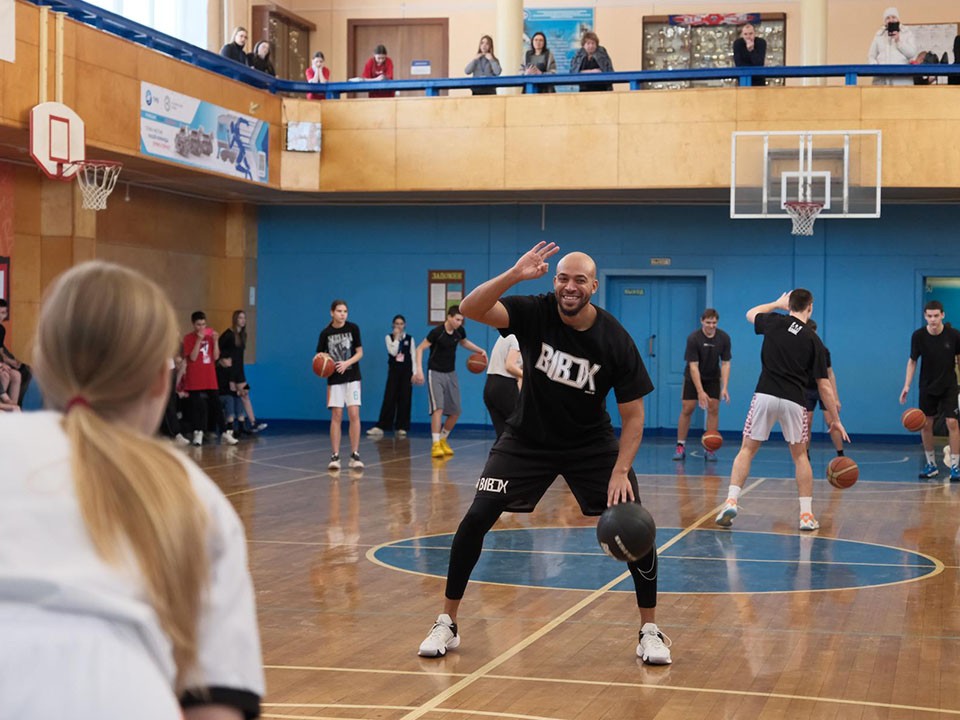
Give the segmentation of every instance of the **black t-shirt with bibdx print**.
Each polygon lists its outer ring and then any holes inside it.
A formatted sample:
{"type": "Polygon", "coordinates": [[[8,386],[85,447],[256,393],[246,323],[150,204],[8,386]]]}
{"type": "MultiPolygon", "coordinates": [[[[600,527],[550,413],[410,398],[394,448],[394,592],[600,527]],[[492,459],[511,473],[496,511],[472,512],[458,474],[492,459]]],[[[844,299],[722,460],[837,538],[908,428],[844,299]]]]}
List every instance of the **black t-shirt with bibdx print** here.
{"type": "Polygon", "coordinates": [[[761,352],[762,371],[755,392],[770,395],[804,405],[805,401],[805,389],[809,381],[828,377],[825,349],[819,337],[802,322],[793,316],[772,312],[758,314],[754,321],[755,334],[764,336],[761,352]]]}
{"type": "MultiPolygon", "coordinates": [[[[316,353],[325,352],[336,362],[349,360],[362,345],[359,327],[354,323],[347,321],[341,328],[335,328],[332,323],[323,329],[318,339],[316,353]]],[[[341,384],[361,380],[359,362],[348,368],[343,374],[335,372],[327,378],[329,385],[341,384]]]]}
{"type": "Polygon", "coordinates": [[[509,296],[500,299],[509,314],[509,326],[498,331],[504,336],[514,333],[519,342],[525,373],[518,407],[506,422],[512,434],[535,445],[565,450],[616,440],[606,408],[606,396],[612,388],[618,403],[627,403],[649,394],[654,388],[632,337],[610,313],[598,307],[596,320],[590,328],[580,332],[564,324],[559,314],[555,295],[509,296]]]}

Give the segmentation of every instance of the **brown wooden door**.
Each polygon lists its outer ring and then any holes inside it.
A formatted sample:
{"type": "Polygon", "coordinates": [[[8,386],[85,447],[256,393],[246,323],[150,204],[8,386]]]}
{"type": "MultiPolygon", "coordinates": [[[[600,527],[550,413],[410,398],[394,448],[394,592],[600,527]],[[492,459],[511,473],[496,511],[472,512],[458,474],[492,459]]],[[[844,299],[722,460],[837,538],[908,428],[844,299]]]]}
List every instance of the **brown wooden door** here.
{"type": "MultiPolygon", "coordinates": [[[[394,66],[394,79],[427,78],[449,78],[448,55],[448,20],[444,18],[417,18],[419,19],[348,20],[348,77],[356,77],[360,75],[367,60],[372,56],[374,48],[379,44],[385,45],[394,66]],[[411,75],[411,68],[414,61],[428,61],[430,65],[430,75],[411,75]]],[[[401,93],[401,95],[423,95],[422,90],[401,93]]]]}

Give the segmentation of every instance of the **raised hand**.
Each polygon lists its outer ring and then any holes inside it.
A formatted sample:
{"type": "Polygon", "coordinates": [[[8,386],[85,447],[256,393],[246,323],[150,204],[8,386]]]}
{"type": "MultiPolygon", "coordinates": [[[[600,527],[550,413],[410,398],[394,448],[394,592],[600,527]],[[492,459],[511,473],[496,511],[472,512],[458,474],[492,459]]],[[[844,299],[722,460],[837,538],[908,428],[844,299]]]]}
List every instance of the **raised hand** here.
{"type": "Polygon", "coordinates": [[[514,269],[520,276],[522,280],[538,279],[549,272],[549,266],[548,259],[559,252],[560,248],[552,242],[541,241],[529,251],[519,258],[515,264],[514,269]]]}

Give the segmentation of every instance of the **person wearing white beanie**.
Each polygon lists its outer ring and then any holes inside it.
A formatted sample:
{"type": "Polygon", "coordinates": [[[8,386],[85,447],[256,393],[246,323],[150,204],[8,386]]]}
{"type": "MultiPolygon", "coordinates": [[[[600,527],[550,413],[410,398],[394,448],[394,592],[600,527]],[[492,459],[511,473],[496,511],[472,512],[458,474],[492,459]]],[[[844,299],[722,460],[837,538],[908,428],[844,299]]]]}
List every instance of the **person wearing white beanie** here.
{"type": "MultiPolygon", "coordinates": [[[[883,19],[883,26],[875,35],[868,54],[868,60],[869,64],[892,65],[909,64],[917,55],[916,44],[911,31],[907,28],[901,28],[899,13],[897,7],[889,7],[884,10],[883,19]]],[[[909,76],[891,76],[889,77],[874,77],[873,84],[878,85],[913,85],[913,78],[909,76]]]]}

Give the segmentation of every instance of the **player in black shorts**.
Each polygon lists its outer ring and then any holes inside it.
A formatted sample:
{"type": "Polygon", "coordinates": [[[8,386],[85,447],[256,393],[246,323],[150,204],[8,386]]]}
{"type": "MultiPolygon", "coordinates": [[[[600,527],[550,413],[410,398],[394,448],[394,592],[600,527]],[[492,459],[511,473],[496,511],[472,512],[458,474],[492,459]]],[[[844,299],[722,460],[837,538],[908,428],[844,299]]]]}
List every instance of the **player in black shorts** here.
{"type": "Polygon", "coordinates": [[[950,472],[950,482],[960,481],[960,468],[957,463],[960,456],[960,430],[958,426],[958,386],[956,368],[960,353],[960,331],[944,323],[945,314],[940,301],[932,300],[924,308],[925,326],[912,333],[910,355],[907,363],[905,381],[900,396],[900,404],[906,402],[918,360],[922,360],[919,383],[919,407],[926,417],[926,422],[920,433],[927,463],[919,475],[921,479],[936,477],[939,473],[936,462],[933,434],[934,421],[939,414],[946,413],[946,423],[948,431],[951,463],[950,472]]]}
{"type": "MultiPolygon", "coordinates": [[[[684,359],[685,364],[681,414],[678,420],[677,445],[673,460],[685,460],[685,444],[694,410],[698,405],[707,413],[706,432],[716,433],[718,429],[719,407],[721,397],[729,404],[728,388],[731,354],[731,345],[729,335],[716,327],[720,316],[714,308],[707,308],[700,317],[701,328],[688,335],[684,359]]],[[[716,452],[707,450],[704,457],[708,461],[716,461],[716,452]]]]}
{"type": "MultiPolygon", "coordinates": [[[[818,404],[824,415],[824,420],[828,427],[829,435],[834,446],[837,456],[844,456],[843,443],[843,438],[834,425],[835,416],[827,409],[821,399],[818,384],[816,378],[812,377],[807,381],[805,407],[807,414],[807,424],[808,428],[812,427],[813,414],[818,404]]],[[[835,373],[832,367],[832,361],[829,349],[823,346],[828,377],[832,388],[838,412],[841,408],[835,373]]],[[[805,325],[816,334],[818,327],[816,321],[810,319],[805,325]]],[[[807,453],[809,459],[809,438],[806,446],[808,447],[807,453]]]]}
{"type": "MultiPolygon", "coordinates": [[[[643,397],[654,389],[632,338],[613,316],[589,302],[598,287],[595,262],[584,253],[572,253],[559,260],[552,295],[503,297],[506,292],[522,281],[540,278],[549,271],[548,259],[560,250],[552,243],[540,242],[505,272],[475,288],[460,304],[463,315],[499,329],[501,335],[516,334],[523,360],[524,378],[518,409],[506,420],[506,429],[494,445],[479,479],[475,499],[461,522],[452,544],[443,611],[419,649],[420,656],[437,657],[460,645],[456,616],[471,573],[479,558],[484,537],[503,512],[531,512],[558,475],[562,474],[586,516],[599,516],[611,504],[639,501],[636,476],[631,466],[641,442],[644,418],[643,397]],[[605,397],[613,388],[623,425],[619,443],[605,408],[605,397]]],[[[669,664],[672,656],[655,622],[657,590],[657,556],[655,547],[642,560],[627,564],[635,585],[642,627],[636,654],[649,664],[669,664]]]]}

